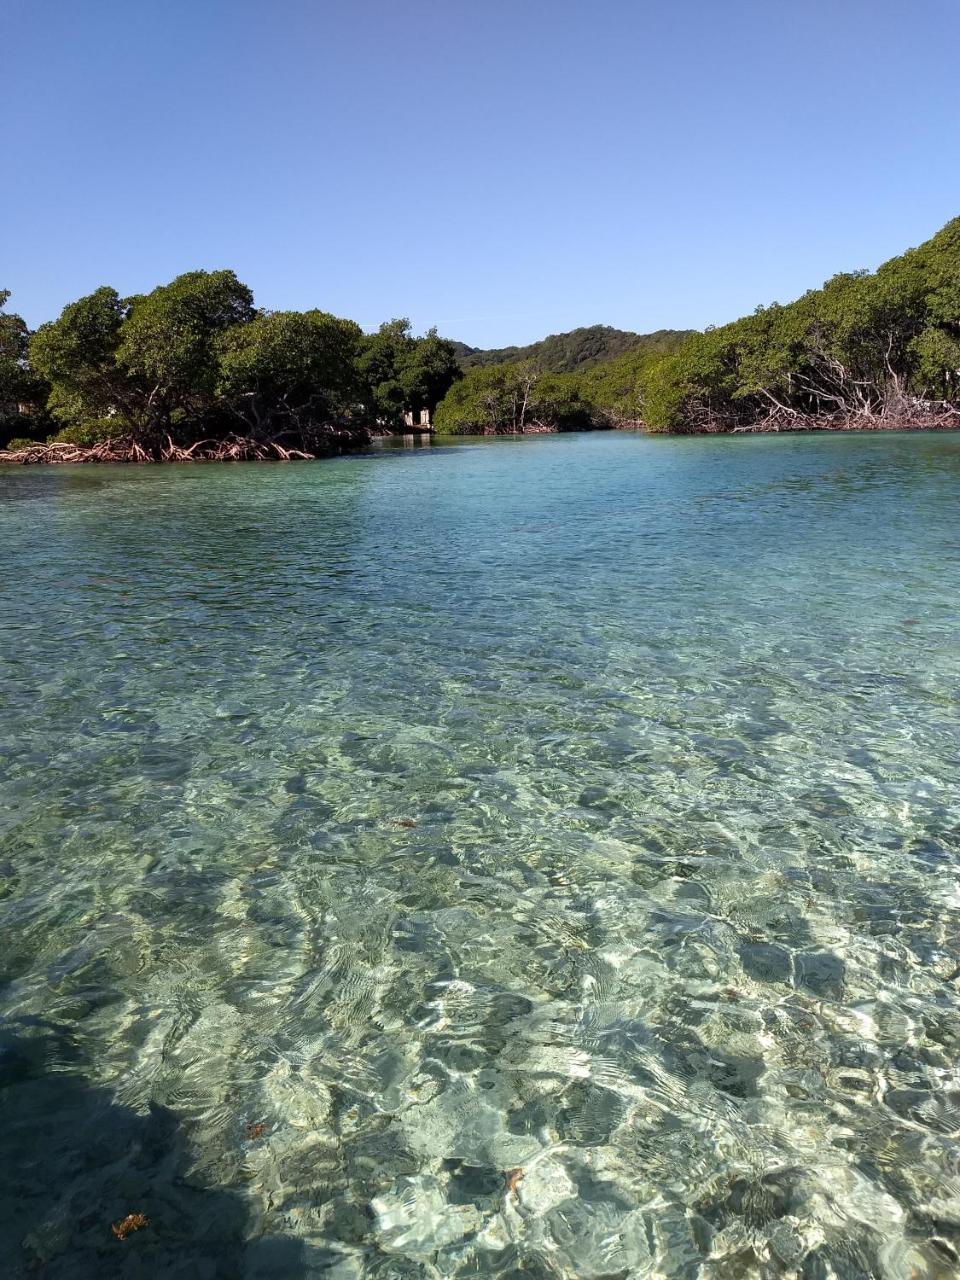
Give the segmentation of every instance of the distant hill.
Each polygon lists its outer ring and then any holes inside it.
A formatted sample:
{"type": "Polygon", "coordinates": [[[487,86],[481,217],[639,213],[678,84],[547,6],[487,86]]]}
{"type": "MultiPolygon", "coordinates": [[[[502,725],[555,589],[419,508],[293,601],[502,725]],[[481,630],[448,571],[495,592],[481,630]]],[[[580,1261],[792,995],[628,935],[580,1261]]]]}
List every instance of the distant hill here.
{"type": "Polygon", "coordinates": [[[529,359],[534,361],[544,372],[563,373],[594,366],[633,351],[643,350],[656,354],[671,354],[693,330],[660,330],[650,334],[640,334],[602,325],[576,328],[568,333],[551,335],[538,342],[529,345],[486,350],[471,347],[458,341],[453,344],[462,368],[503,364],[529,359]]]}

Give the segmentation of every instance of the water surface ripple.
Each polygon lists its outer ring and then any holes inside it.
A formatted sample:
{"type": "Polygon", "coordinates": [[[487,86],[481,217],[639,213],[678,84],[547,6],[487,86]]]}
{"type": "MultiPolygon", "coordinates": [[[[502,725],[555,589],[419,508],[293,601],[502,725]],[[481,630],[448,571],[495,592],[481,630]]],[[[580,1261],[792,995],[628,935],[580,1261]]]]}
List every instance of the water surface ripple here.
{"type": "Polygon", "coordinates": [[[397,450],[314,465],[0,470],[0,661],[0,1088],[2,1092],[0,1252],[11,1276],[83,1277],[661,1277],[708,1280],[955,1277],[960,1269],[960,892],[960,525],[960,435],[663,440],[613,434],[397,450]],[[151,1225],[120,1243],[109,1225],[136,1211],[151,1225]]]}

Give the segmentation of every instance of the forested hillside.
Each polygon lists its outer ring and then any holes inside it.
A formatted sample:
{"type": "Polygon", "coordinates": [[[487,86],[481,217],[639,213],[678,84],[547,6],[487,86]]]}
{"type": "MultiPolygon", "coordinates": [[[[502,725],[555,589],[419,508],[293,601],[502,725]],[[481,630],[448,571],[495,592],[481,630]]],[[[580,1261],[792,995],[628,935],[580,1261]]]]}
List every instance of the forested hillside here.
{"type": "Polygon", "coordinates": [[[473,348],[458,342],[454,345],[462,369],[531,360],[544,373],[564,373],[596,365],[632,351],[642,351],[665,354],[676,349],[680,339],[689,335],[692,331],[661,330],[648,334],[641,334],[601,325],[573,329],[566,333],[551,335],[540,341],[521,347],[515,346],[488,350],[473,348]]]}

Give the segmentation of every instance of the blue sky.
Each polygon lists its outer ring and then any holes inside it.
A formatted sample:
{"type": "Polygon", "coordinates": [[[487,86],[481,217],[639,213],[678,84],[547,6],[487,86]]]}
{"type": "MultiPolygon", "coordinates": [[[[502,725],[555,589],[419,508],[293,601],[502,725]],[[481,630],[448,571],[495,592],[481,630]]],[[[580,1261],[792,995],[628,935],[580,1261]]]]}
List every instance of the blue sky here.
{"type": "Polygon", "coordinates": [[[786,301],[839,270],[870,267],[926,238],[960,210],[960,2],[954,0],[312,0],[0,0],[4,104],[3,197],[0,203],[0,284],[15,291],[10,305],[34,324],[55,316],[66,302],[106,282],[133,294],[191,268],[232,266],[266,308],[322,307],[372,326],[397,314],[477,345],[504,345],[598,321],[642,331],[720,323],[774,300],[786,301]]]}

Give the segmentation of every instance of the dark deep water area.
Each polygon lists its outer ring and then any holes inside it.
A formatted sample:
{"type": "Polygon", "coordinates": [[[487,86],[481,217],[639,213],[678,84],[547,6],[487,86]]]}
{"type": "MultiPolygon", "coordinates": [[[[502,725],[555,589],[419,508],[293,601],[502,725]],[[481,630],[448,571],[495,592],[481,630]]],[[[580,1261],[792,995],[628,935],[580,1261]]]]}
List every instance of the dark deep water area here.
{"type": "Polygon", "coordinates": [[[909,1280],[960,1274],[960,434],[664,439],[609,433],[390,449],[318,464],[0,469],[0,1101],[0,1256],[5,1276],[71,1280],[93,1277],[462,1277],[909,1280]],[[142,1212],[151,1224],[120,1242],[109,1224],[142,1212]]]}

